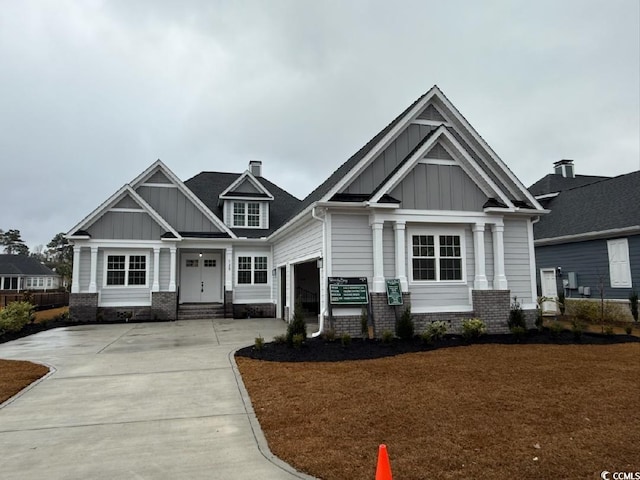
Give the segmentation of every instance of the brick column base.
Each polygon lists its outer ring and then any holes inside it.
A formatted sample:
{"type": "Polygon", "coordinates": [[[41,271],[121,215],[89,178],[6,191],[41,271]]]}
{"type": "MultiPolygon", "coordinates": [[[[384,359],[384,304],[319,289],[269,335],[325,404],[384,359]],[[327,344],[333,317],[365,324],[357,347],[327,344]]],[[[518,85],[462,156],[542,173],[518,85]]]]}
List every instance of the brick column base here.
{"type": "Polygon", "coordinates": [[[396,314],[398,319],[401,317],[405,309],[411,305],[411,298],[409,292],[403,292],[403,305],[399,306],[392,306],[388,305],[387,293],[372,293],[370,294],[374,323],[374,331],[376,338],[381,338],[383,332],[390,331],[395,334],[396,322],[396,314]]]}
{"type": "Polygon", "coordinates": [[[224,316],[225,318],[229,318],[233,316],[233,292],[234,291],[230,290],[229,291],[225,290],[224,293],[224,316]]]}
{"type": "Polygon", "coordinates": [[[152,292],[152,315],[154,320],[177,320],[177,292],[152,292]]]}
{"type": "Polygon", "coordinates": [[[473,308],[475,313],[475,317],[483,320],[486,324],[488,333],[509,333],[508,324],[507,325],[510,309],[510,290],[473,290],[472,294],[473,308]]]}
{"type": "Polygon", "coordinates": [[[96,322],[98,307],[98,293],[71,293],[69,299],[69,304],[70,320],[81,323],[92,322],[96,322]]]}

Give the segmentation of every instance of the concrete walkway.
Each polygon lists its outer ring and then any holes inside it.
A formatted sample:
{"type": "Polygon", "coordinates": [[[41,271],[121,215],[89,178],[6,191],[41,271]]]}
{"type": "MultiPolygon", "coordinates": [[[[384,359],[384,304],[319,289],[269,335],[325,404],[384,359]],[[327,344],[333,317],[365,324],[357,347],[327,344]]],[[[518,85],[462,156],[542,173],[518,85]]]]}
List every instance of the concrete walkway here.
{"type": "Polygon", "coordinates": [[[242,346],[250,345],[260,333],[267,341],[286,330],[281,320],[267,319],[233,320],[227,319],[161,323],[77,326],[51,330],[0,345],[0,358],[30,360],[44,363],[56,369],[42,380],[0,408],[0,478],[9,479],[274,479],[312,478],[299,473],[270,455],[230,353],[242,346]]]}

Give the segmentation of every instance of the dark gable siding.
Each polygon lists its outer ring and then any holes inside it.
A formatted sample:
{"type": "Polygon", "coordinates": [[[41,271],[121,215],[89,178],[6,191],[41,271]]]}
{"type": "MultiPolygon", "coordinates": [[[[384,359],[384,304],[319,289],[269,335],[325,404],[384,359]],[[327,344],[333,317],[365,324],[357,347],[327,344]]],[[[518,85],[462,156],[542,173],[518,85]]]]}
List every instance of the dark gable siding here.
{"type": "MultiPolygon", "coordinates": [[[[535,248],[536,260],[536,274],[538,289],[540,295],[540,269],[562,267],[562,278],[566,279],[568,272],[576,272],[579,286],[591,287],[591,298],[599,298],[599,287],[601,280],[604,284],[605,299],[627,299],[632,290],[640,291],[640,234],[628,238],[633,289],[611,288],[610,284],[607,239],[601,239],[556,245],[540,246],[535,248]]],[[[567,296],[580,297],[577,290],[568,290],[567,296]]],[[[558,277],[558,289],[562,289],[562,280],[558,277]]]]}

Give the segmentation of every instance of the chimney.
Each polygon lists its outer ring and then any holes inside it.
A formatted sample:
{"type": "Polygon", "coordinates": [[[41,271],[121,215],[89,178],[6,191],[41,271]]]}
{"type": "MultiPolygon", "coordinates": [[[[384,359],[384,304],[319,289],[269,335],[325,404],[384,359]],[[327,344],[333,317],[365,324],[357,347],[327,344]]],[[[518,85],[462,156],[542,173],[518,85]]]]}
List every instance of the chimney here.
{"type": "Polygon", "coordinates": [[[257,160],[250,160],[249,163],[249,170],[252,175],[256,177],[261,177],[262,175],[262,162],[257,160]]]}
{"type": "Polygon", "coordinates": [[[566,178],[575,178],[575,174],[574,169],[573,160],[567,159],[563,159],[554,163],[554,173],[562,176],[566,178]]]}

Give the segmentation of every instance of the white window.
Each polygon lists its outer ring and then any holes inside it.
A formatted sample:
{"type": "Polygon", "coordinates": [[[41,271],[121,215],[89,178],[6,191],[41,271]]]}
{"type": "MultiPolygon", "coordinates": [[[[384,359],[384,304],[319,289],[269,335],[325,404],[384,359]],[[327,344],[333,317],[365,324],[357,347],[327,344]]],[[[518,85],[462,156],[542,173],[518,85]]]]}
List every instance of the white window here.
{"type": "Polygon", "coordinates": [[[621,239],[609,240],[607,242],[609,262],[610,280],[612,288],[632,288],[632,283],[629,259],[629,255],[628,242],[626,238],[621,239]]]}
{"type": "Polygon", "coordinates": [[[233,202],[233,206],[232,227],[261,228],[261,202],[233,202]]]}
{"type": "Polygon", "coordinates": [[[268,261],[266,256],[238,256],[237,283],[240,284],[268,284],[268,261]]]}
{"type": "Polygon", "coordinates": [[[105,286],[147,286],[147,255],[127,254],[110,255],[110,254],[106,255],[105,286]]]}
{"type": "Polygon", "coordinates": [[[412,282],[460,282],[465,280],[464,263],[464,235],[458,233],[425,231],[412,233],[410,237],[410,269],[412,282]]]}

